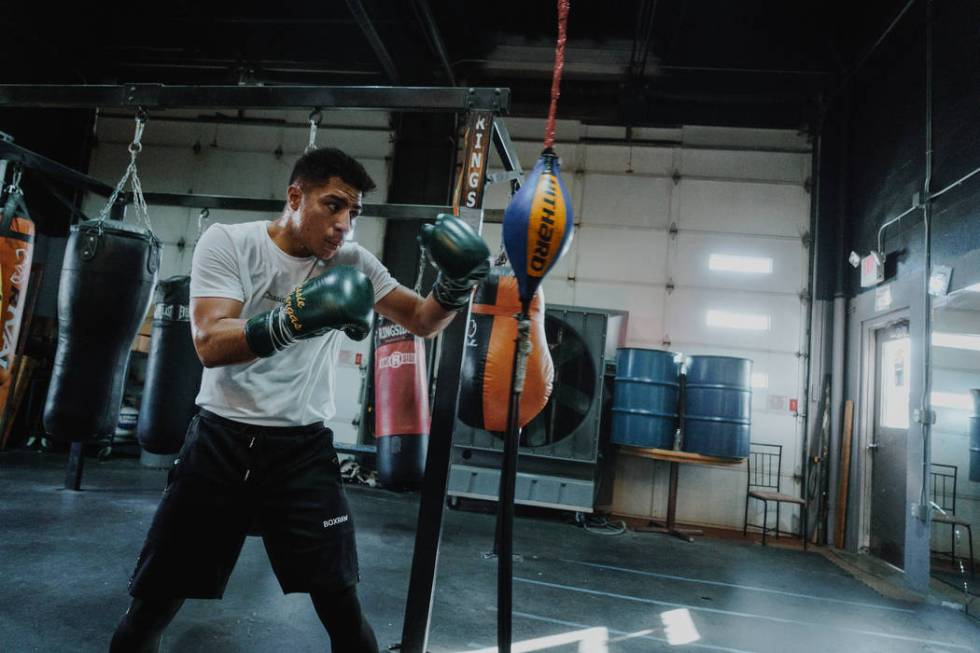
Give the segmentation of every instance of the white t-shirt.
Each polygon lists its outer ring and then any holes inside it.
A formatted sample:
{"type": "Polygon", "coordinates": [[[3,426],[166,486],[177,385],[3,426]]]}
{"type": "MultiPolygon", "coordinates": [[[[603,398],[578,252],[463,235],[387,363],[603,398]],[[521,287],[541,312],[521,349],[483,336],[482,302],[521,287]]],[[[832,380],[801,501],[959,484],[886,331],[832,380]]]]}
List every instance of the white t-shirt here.
{"type": "MultiPolygon", "coordinates": [[[[376,302],[399,284],[374,255],[356,243],[346,242],[330,260],[322,261],[314,257],[298,258],[285,253],[273,241],[267,231],[268,221],[231,224],[213,224],[201,237],[194,252],[191,277],[191,297],[216,297],[233,299],[244,302],[241,317],[245,319],[274,308],[298,285],[334,266],[349,265],[363,272],[373,283],[376,302]]],[[[330,420],[335,413],[334,398],[335,363],[344,333],[330,330],[325,336],[300,341],[273,356],[244,363],[204,369],[200,391],[196,400],[198,406],[232,420],[264,426],[295,426],[330,420]]]]}

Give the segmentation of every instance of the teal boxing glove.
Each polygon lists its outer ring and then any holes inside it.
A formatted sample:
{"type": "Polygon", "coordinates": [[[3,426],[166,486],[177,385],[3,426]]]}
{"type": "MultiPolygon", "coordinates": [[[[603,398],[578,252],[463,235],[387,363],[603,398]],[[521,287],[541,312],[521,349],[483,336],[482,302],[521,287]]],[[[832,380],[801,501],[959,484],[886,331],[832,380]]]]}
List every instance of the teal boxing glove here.
{"type": "Polygon", "coordinates": [[[435,223],[422,226],[418,239],[439,271],[432,293],[437,302],[448,311],[456,311],[466,306],[473,289],[487,277],[490,267],[490,252],[485,242],[469,225],[452,215],[440,214],[435,223]]]}
{"type": "Polygon", "coordinates": [[[322,335],[330,330],[341,330],[354,340],[363,340],[370,331],[373,315],[374,294],[373,285],[366,275],[350,266],[337,266],[295,288],[280,305],[270,311],[252,317],[245,323],[245,334],[247,343],[252,352],[260,357],[267,357],[286,348],[297,341],[322,335]]]}

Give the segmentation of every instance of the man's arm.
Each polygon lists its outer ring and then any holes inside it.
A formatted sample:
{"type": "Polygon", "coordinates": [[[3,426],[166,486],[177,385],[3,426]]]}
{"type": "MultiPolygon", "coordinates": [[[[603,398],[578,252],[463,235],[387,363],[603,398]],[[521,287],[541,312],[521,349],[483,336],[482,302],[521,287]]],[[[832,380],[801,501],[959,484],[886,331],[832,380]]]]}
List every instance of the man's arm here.
{"type": "Polygon", "coordinates": [[[199,358],[206,368],[248,362],[258,357],[250,349],[246,340],[244,327],[246,320],[239,318],[244,303],[233,299],[210,297],[197,297],[191,299],[191,325],[194,344],[199,358]]]}
{"type": "Polygon", "coordinates": [[[451,215],[439,215],[434,224],[423,225],[418,236],[418,240],[439,271],[431,292],[424,300],[414,291],[399,285],[376,303],[376,311],[401,325],[411,332],[423,337],[431,337],[448,326],[457,312],[467,306],[473,290],[488,275],[490,253],[483,239],[463,221],[451,215]]]}
{"type": "Polygon", "coordinates": [[[424,338],[429,338],[439,333],[450,324],[457,312],[445,310],[431,295],[424,299],[412,290],[404,286],[398,286],[386,295],[375,304],[375,310],[380,314],[405,328],[412,333],[424,338]]]}

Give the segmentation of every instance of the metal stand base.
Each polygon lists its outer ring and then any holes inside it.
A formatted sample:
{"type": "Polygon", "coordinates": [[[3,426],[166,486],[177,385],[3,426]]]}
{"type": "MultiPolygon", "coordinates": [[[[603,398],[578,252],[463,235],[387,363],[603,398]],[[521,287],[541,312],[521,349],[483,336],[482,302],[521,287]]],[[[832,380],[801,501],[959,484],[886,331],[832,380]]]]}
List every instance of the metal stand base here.
{"type": "Polygon", "coordinates": [[[66,469],[65,482],[65,489],[79,491],[84,467],[83,442],[72,442],[66,469]]]}
{"type": "Polygon", "coordinates": [[[662,522],[650,521],[651,526],[638,528],[637,527],[636,532],[645,532],[663,533],[671,535],[685,541],[690,542],[694,541],[692,536],[697,535],[703,535],[703,531],[699,529],[690,529],[686,528],[668,527],[666,523],[662,522]]]}

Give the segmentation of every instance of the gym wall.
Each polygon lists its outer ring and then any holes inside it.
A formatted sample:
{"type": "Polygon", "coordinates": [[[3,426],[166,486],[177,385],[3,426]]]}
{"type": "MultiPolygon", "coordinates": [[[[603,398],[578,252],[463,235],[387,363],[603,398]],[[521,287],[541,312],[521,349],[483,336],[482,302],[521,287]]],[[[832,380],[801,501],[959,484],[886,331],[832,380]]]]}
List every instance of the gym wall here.
{"type": "MultiPolygon", "coordinates": [[[[220,123],[210,114],[208,122],[198,121],[199,111],[169,111],[150,115],[143,137],[138,169],[144,192],[196,193],[285,200],[285,192],[293,163],[303,152],[309,141],[308,111],[245,111],[246,124],[230,111],[220,123]]],[[[317,135],[317,145],[339,147],[361,161],[378,186],[366,199],[370,203],[386,202],[393,137],[388,112],[325,111],[317,135]]],[[[200,210],[187,208],[150,206],[150,219],[154,232],[163,242],[159,278],[189,273],[200,210]]],[[[367,368],[369,341],[355,342],[347,339],[342,347],[337,371],[336,398],[337,415],[329,424],[338,442],[355,442],[357,433],[351,421],[360,416],[361,371],[356,364],[356,354],[362,354],[362,366],[367,368]]],[[[133,136],[134,122],[132,116],[111,114],[100,116],[97,126],[98,141],[91,154],[90,174],[115,187],[129,162],[127,147],[133,136]]],[[[386,220],[366,215],[357,219],[355,240],[380,258],[386,220]]],[[[234,223],[276,218],[275,214],[212,209],[206,223],[234,223]]],[[[82,204],[87,217],[97,217],[106,200],[90,193],[82,204]]],[[[128,207],[126,221],[134,223],[137,219],[133,206],[128,207]]]]}
{"type": "MultiPolygon", "coordinates": [[[[753,359],[754,376],[752,441],[783,445],[782,491],[798,494],[803,424],[792,408],[791,399],[803,404],[804,338],[809,252],[804,240],[810,221],[811,148],[804,135],[792,131],[693,127],[670,129],[633,129],[633,147],[627,145],[625,129],[559,121],[555,148],[562,159],[562,176],[573,198],[576,232],[569,252],[543,283],[547,303],[629,310],[627,346],[665,349],[692,354],[719,354],[753,359]],[[771,273],[752,274],[709,269],[712,253],[771,259],[771,273]],[[737,320],[764,321],[768,328],[729,328],[737,320]]],[[[746,478],[744,465],[720,467],[683,466],[678,503],[678,520],[735,528],[742,524],[746,478]]],[[[666,505],[668,465],[650,460],[618,455],[612,506],[617,513],[641,516],[663,516],[666,505]]],[[[543,120],[505,120],[525,171],[539,156],[543,120]]],[[[486,208],[504,208],[509,198],[509,183],[488,186],[486,208]]],[[[489,224],[484,232],[493,253],[500,249],[500,224],[489,224]]],[[[783,515],[785,528],[797,528],[796,517],[783,515]]],[[[495,157],[493,173],[503,168],[495,157]]]]}

